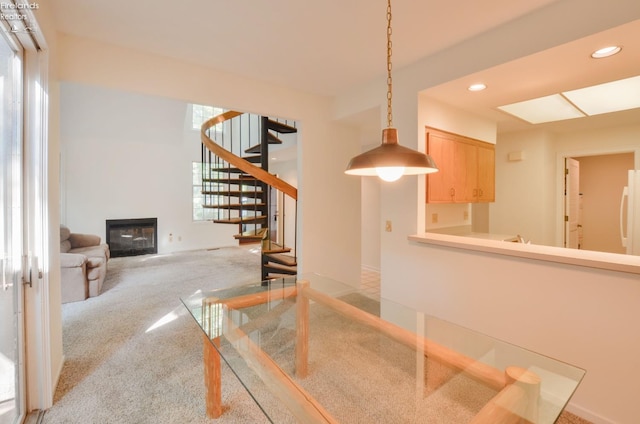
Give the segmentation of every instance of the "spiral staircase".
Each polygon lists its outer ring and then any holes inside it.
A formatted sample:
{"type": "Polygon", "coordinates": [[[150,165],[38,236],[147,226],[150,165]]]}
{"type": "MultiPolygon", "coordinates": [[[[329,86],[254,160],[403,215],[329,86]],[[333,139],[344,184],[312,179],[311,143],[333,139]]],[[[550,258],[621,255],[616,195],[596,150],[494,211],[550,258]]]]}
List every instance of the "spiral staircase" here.
{"type": "Polygon", "coordinates": [[[226,111],[204,122],[201,128],[201,162],[203,207],[213,212],[212,222],[238,226],[238,232],[234,237],[241,243],[261,243],[261,267],[262,279],[267,285],[269,280],[297,274],[296,246],[297,236],[296,231],[297,223],[294,218],[294,228],[286,228],[289,214],[297,215],[297,189],[288,183],[269,172],[269,145],[283,144],[282,135],[297,133],[297,129],[286,121],[272,119],[268,117],[234,111],[226,111]],[[293,233],[293,246],[286,246],[288,231],[293,233]]]}

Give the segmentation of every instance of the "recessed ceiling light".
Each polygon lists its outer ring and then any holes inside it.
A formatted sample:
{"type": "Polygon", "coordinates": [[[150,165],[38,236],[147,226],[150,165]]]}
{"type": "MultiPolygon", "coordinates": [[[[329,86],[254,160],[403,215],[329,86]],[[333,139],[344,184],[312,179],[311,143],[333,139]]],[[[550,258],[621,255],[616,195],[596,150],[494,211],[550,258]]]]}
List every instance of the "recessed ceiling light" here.
{"type": "Polygon", "coordinates": [[[607,46],[609,47],[602,48],[598,50],[597,50],[591,54],[591,57],[597,59],[601,58],[605,58],[616,54],[620,52],[622,48],[619,46],[607,46]]]}
{"type": "Polygon", "coordinates": [[[469,86],[468,89],[470,91],[481,91],[487,88],[485,84],[481,83],[477,83],[469,86]]]}

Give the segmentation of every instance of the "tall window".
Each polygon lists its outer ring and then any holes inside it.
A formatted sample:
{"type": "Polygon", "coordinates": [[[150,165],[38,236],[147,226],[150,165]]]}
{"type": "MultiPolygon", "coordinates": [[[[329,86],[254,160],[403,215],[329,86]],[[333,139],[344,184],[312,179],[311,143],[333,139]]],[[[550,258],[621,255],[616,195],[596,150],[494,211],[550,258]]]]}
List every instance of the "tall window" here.
{"type": "MultiPolygon", "coordinates": [[[[207,178],[212,177],[210,170],[210,165],[197,162],[192,162],[192,217],[193,221],[205,221],[217,218],[216,214],[216,210],[204,207],[204,196],[202,192],[204,188],[203,183],[203,176],[207,178]]],[[[205,121],[225,112],[225,109],[217,107],[204,105],[192,104],[192,126],[194,130],[199,130],[205,121]]],[[[215,187],[215,183],[208,183],[207,188],[215,187]]]]}
{"type": "Polygon", "coordinates": [[[193,129],[200,130],[202,123],[211,118],[225,112],[225,109],[217,107],[204,105],[192,104],[192,121],[193,129]]]}
{"type": "MultiPolygon", "coordinates": [[[[215,209],[208,208],[204,207],[204,195],[202,192],[204,188],[203,181],[203,177],[208,178],[212,177],[215,175],[209,172],[210,165],[197,162],[192,162],[192,191],[193,195],[192,210],[192,215],[193,221],[205,221],[217,218],[215,209]]],[[[216,187],[216,183],[207,183],[207,189],[211,190],[213,186],[216,187]]]]}

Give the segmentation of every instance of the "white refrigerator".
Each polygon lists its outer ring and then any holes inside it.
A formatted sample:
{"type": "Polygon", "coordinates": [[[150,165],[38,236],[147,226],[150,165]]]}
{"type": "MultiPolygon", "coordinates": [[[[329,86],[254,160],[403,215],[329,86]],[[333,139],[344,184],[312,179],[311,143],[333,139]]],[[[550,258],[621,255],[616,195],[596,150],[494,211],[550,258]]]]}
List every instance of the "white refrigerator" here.
{"type": "Polygon", "coordinates": [[[628,181],[627,185],[623,190],[620,207],[620,229],[622,245],[626,248],[627,254],[640,255],[640,170],[628,170],[628,181]]]}

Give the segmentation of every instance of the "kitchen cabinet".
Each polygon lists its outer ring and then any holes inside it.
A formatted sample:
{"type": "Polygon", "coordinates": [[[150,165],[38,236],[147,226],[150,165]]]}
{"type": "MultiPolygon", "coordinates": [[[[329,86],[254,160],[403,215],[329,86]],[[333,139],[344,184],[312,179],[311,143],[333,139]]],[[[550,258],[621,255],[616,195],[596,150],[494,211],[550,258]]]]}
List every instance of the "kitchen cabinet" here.
{"type": "Polygon", "coordinates": [[[459,135],[426,127],[426,151],[432,157],[439,169],[439,172],[427,175],[427,203],[468,203],[491,202],[495,201],[495,145],[459,135]]]}

